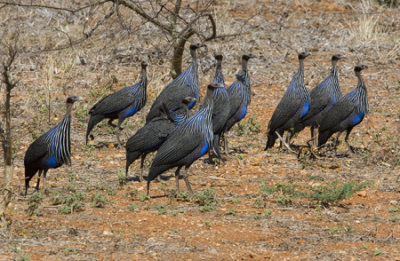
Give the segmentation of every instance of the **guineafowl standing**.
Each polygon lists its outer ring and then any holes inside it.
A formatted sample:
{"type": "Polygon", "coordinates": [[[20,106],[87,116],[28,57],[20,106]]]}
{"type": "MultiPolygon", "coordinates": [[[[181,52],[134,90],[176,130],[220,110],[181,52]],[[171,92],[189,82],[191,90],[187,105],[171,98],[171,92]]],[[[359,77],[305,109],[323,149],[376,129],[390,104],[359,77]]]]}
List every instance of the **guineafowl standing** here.
{"type": "MultiPolygon", "coordinates": [[[[212,117],[214,137],[213,142],[213,148],[218,158],[221,158],[220,154],[219,143],[220,136],[222,133],[230,112],[229,95],[225,87],[224,79],[222,70],[222,66],[223,54],[218,53],[214,56],[217,61],[215,76],[213,82],[213,83],[217,83],[221,84],[225,88],[216,88],[213,93],[213,101],[214,107],[212,117]]],[[[209,150],[210,157],[209,158],[211,161],[211,150],[209,150]]]]}
{"type": "MultiPolygon", "coordinates": [[[[247,112],[248,106],[250,105],[251,99],[250,79],[248,71],[248,61],[254,56],[250,53],[242,54],[242,69],[236,76],[237,80],[230,85],[227,90],[229,97],[229,106],[230,110],[226,121],[223,130],[224,133],[228,132],[235,124],[244,118],[247,112]]],[[[228,139],[224,134],[225,152],[228,155],[228,139]]]]}
{"type": "Polygon", "coordinates": [[[197,59],[196,50],[202,46],[200,43],[197,43],[190,45],[190,51],[192,59],[192,62],[188,68],[175,79],[164,88],[156,99],[152,105],[150,110],[146,118],[146,122],[148,122],[154,118],[158,113],[158,107],[162,102],[166,105],[168,109],[172,111],[180,106],[182,100],[186,97],[192,97],[196,99],[189,106],[190,110],[195,104],[197,100],[200,100],[200,88],[198,76],[198,63],[197,59]]]}
{"type": "Polygon", "coordinates": [[[89,112],[90,117],[89,120],[86,135],[86,145],[88,142],[88,137],[91,131],[95,126],[97,124],[104,119],[109,119],[108,124],[114,127],[117,127],[116,134],[118,143],[121,144],[119,134],[122,129],[121,126],[122,122],[127,118],[132,116],[143,108],[146,103],[147,97],[146,90],[147,92],[147,80],[146,69],[148,65],[144,60],[141,64],[142,69],[140,81],[134,85],[126,87],[105,97],[94,105],[89,112]],[[111,122],[116,119],[118,119],[118,125],[116,126],[111,122]]]}
{"type": "Polygon", "coordinates": [[[204,155],[209,149],[213,140],[212,114],[213,108],[213,101],[212,97],[214,88],[222,88],[224,86],[220,84],[213,83],[208,86],[206,98],[201,109],[175,129],[161,146],[158,150],[150,169],[147,181],[147,195],[149,192],[150,182],[165,171],[174,167],[178,167],[175,173],[177,191],[179,194],[179,173],[181,168],[185,167],[184,179],[187,187],[190,193],[194,193],[193,192],[188,179],[188,170],[194,161],[204,155]]]}
{"type": "Polygon", "coordinates": [[[144,161],[148,153],[156,151],[167,138],[170,133],[174,130],[176,126],[183,123],[189,114],[188,105],[195,100],[191,97],[188,97],[183,100],[180,108],[173,112],[168,111],[165,105],[161,104],[159,107],[159,114],[138,131],[130,138],[128,140],[126,144],[126,178],[128,175],[129,166],[137,159],[141,156],[141,171],[139,175],[139,180],[143,182],[143,171],[144,161]]]}
{"type": "Polygon", "coordinates": [[[365,83],[361,76],[361,71],[368,67],[364,65],[357,65],[354,69],[356,77],[358,78],[358,83],[355,89],[341,98],[326,114],[324,118],[320,123],[318,141],[318,146],[320,147],[326,143],[326,142],[334,133],[339,132],[335,144],[335,153],[339,137],[342,132],[346,131],[345,141],[350,151],[354,152],[348,141],[350,133],[355,126],[362,122],[365,115],[369,113],[367,97],[367,91],[365,83]]]}
{"type": "Polygon", "coordinates": [[[26,195],[29,187],[29,183],[33,176],[39,171],[36,187],[36,190],[39,190],[39,185],[42,172],[45,184],[48,169],[53,168],[57,168],[66,163],[70,165],[71,159],[70,128],[72,106],[74,102],[83,100],[82,98],[77,96],[68,96],[66,103],[66,112],[63,120],[54,127],[34,141],[27,149],[24,160],[25,172],[25,195],[26,195]]]}
{"type": "Polygon", "coordinates": [[[314,129],[318,127],[325,116],[326,113],[331,109],[332,105],[336,104],[342,96],[338,78],[337,62],[344,57],[340,54],[333,55],[331,60],[332,64],[330,75],[326,78],[317,86],[311,90],[310,95],[311,101],[309,110],[307,114],[296,124],[294,132],[296,133],[302,130],[307,126],[311,126],[311,140],[314,140],[314,129]]]}
{"type": "Polygon", "coordinates": [[[274,146],[275,142],[278,137],[277,132],[282,138],[284,131],[289,131],[288,138],[288,143],[293,134],[295,125],[300,119],[306,115],[309,109],[310,101],[310,95],[305,86],[304,79],[304,59],[310,54],[307,52],[302,52],[298,55],[299,63],[299,68],[297,72],[293,77],[288,88],[279,103],[273,114],[268,126],[267,137],[267,141],[265,150],[274,146]]]}

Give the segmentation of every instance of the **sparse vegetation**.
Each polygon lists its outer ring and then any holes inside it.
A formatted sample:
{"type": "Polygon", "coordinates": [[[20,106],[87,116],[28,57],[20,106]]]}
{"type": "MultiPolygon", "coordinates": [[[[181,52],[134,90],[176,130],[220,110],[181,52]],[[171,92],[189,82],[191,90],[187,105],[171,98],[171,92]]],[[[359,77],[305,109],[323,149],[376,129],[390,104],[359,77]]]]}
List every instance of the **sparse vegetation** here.
{"type": "Polygon", "coordinates": [[[108,200],[107,199],[105,195],[101,193],[96,193],[96,194],[92,196],[90,200],[91,200],[93,207],[100,208],[106,207],[105,206],[108,200]]]}
{"type": "Polygon", "coordinates": [[[136,211],[137,210],[139,206],[136,204],[129,204],[128,206],[128,210],[132,212],[136,211]]]}
{"type": "Polygon", "coordinates": [[[141,202],[143,202],[150,199],[149,195],[145,194],[147,193],[143,193],[139,195],[139,198],[141,202]]]}
{"type": "Polygon", "coordinates": [[[215,205],[217,202],[216,196],[213,190],[209,188],[205,189],[205,190],[194,195],[193,198],[195,199],[196,203],[200,205],[200,211],[203,212],[207,212],[215,209],[215,205]]]}
{"type": "Polygon", "coordinates": [[[38,209],[44,198],[44,196],[39,192],[34,192],[31,196],[28,201],[28,207],[26,211],[29,216],[33,216],[34,215],[38,216],[40,215],[40,211],[39,213],[38,209]]]}
{"type": "Polygon", "coordinates": [[[18,260],[23,261],[32,261],[32,259],[28,257],[29,256],[25,254],[24,256],[20,257],[20,259],[18,260]]]}
{"type": "Polygon", "coordinates": [[[271,186],[263,182],[260,185],[260,189],[262,193],[269,195],[276,193],[282,194],[276,200],[276,202],[282,205],[288,205],[292,203],[294,198],[302,198],[314,200],[323,205],[327,206],[336,202],[340,200],[347,199],[355,193],[364,188],[368,186],[368,183],[363,182],[358,184],[352,181],[341,184],[340,185],[338,180],[334,180],[330,183],[326,183],[325,185],[313,186],[301,186],[290,184],[281,183],[277,183],[275,186],[271,186]]]}
{"type": "Polygon", "coordinates": [[[389,216],[388,219],[390,221],[400,221],[400,215],[395,215],[393,216],[389,216]]]}
{"type": "Polygon", "coordinates": [[[255,116],[252,116],[248,117],[247,121],[243,120],[237,123],[234,128],[235,128],[237,135],[242,136],[246,136],[256,134],[260,132],[261,130],[260,131],[261,124],[257,122],[257,117],[255,116]]]}
{"type": "Polygon", "coordinates": [[[125,185],[126,185],[127,181],[127,179],[125,171],[123,169],[119,169],[118,174],[118,178],[119,184],[121,187],[125,185]]]}
{"type": "Polygon", "coordinates": [[[236,213],[237,212],[233,209],[230,209],[226,211],[225,214],[226,215],[235,215],[236,213]]]}
{"type": "Polygon", "coordinates": [[[267,217],[271,216],[272,212],[272,210],[270,209],[265,209],[264,212],[265,217],[267,217]]]}
{"type": "Polygon", "coordinates": [[[165,215],[167,212],[167,206],[164,204],[156,204],[154,207],[158,212],[159,215],[165,215]]]}
{"type": "Polygon", "coordinates": [[[51,196],[50,200],[53,205],[62,205],[59,209],[61,214],[70,214],[74,212],[78,212],[83,210],[84,206],[84,205],[83,201],[87,198],[85,194],[81,192],[75,192],[63,193],[62,190],[54,190],[52,193],[52,198],[51,196]]]}

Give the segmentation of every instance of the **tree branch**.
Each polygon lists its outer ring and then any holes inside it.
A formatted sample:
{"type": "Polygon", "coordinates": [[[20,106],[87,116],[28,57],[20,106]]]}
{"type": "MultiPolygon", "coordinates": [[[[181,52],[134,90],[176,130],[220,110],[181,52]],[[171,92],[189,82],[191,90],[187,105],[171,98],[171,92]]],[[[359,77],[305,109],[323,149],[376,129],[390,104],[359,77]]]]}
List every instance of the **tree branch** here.
{"type": "Polygon", "coordinates": [[[71,40],[67,34],[67,36],[69,40],[69,44],[60,47],[44,49],[34,52],[32,53],[37,53],[54,51],[58,51],[70,48],[81,43],[91,37],[93,34],[98,28],[100,26],[108,19],[114,14],[115,10],[114,7],[110,12],[103,17],[103,19],[99,20],[93,28],[87,33],[82,33],[85,35],[81,38],[76,40],[71,40]]]}
{"type": "Polygon", "coordinates": [[[64,11],[72,13],[75,13],[87,8],[93,7],[98,5],[102,5],[103,4],[112,1],[110,0],[104,0],[98,2],[92,3],[82,7],[74,9],[66,8],[61,7],[44,5],[32,4],[26,4],[16,3],[5,1],[0,1],[0,5],[1,4],[5,5],[0,8],[2,8],[5,6],[15,6],[33,8],[42,8],[55,10],[60,11],[64,11]]]}
{"type": "Polygon", "coordinates": [[[111,0],[115,3],[117,1],[122,5],[132,10],[136,13],[142,17],[155,25],[171,34],[173,34],[173,29],[171,25],[164,23],[163,23],[156,18],[151,16],[145,12],[135,4],[126,0],[111,0]]]}
{"type": "Polygon", "coordinates": [[[215,39],[217,37],[216,24],[216,23],[212,15],[210,14],[206,14],[203,16],[207,16],[209,19],[211,23],[212,27],[212,35],[206,38],[205,37],[205,41],[209,41],[215,39]]]}

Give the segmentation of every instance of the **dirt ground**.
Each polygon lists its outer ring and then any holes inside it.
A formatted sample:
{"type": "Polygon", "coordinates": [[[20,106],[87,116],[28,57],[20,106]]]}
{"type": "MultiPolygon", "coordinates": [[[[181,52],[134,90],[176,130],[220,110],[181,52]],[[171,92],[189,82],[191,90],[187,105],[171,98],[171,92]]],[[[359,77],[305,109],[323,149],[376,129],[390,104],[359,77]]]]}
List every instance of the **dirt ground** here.
{"type": "MultiPolygon", "coordinates": [[[[91,106],[105,94],[138,81],[139,61],[106,60],[112,55],[102,45],[133,46],[125,52],[135,57],[136,53],[154,50],[150,41],[134,46],[135,39],[117,44],[115,39],[107,43],[100,34],[78,48],[21,60],[18,75],[24,78],[14,93],[13,125],[16,136],[15,173],[15,196],[10,207],[11,226],[9,233],[1,235],[0,260],[271,260],[400,260],[400,47],[399,9],[367,6],[367,1],[281,1],[241,0],[237,1],[218,1],[215,11],[220,32],[224,34],[234,33],[243,25],[244,30],[240,36],[223,38],[208,44],[208,50],[200,52],[200,82],[203,90],[214,74],[213,50],[225,53],[224,70],[226,83],[231,84],[238,69],[240,53],[251,51],[256,57],[248,62],[252,86],[252,101],[245,119],[227,135],[230,142],[230,154],[225,156],[227,160],[214,165],[206,164],[203,157],[192,165],[190,180],[195,191],[194,198],[185,193],[174,198],[175,181],[172,170],[165,173],[161,182],[151,182],[151,199],[145,197],[145,183],[132,178],[140,171],[139,162],[132,163],[126,184],[121,177],[125,164],[125,149],[114,146],[115,136],[112,129],[103,124],[94,130],[95,140],[88,146],[83,145],[88,113],[91,106]],[[296,53],[301,50],[311,51],[312,55],[305,60],[305,82],[309,91],[328,75],[331,56],[337,52],[347,57],[339,63],[339,79],[343,94],[350,91],[358,84],[352,68],[359,62],[370,67],[362,73],[367,85],[370,113],[350,136],[351,144],[357,148],[355,154],[347,154],[345,144],[339,146],[339,158],[324,150],[318,159],[313,159],[305,148],[299,157],[277,147],[264,152],[268,121],[298,67],[296,53]],[[33,203],[32,188],[26,197],[22,196],[24,174],[23,157],[30,143],[62,118],[66,94],[81,95],[86,100],[74,105],[72,125],[72,165],[49,171],[47,184],[48,196],[44,195],[31,217],[27,212],[28,205],[33,203]],[[325,199],[301,196],[323,188],[331,188],[331,194],[325,191],[325,199]],[[336,200],[333,191],[339,191],[342,184],[350,185],[349,196],[336,200]],[[50,93],[53,106],[50,113],[45,101],[50,93]],[[86,57],[87,65],[76,64],[76,57],[86,57]],[[73,203],[72,213],[67,201],[56,199],[69,197],[73,203]],[[112,74],[119,80],[110,85],[112,74]],[[103,55],[102,61],[96,54],[103,55]]],[[[149,100],[143,110],[125,122],[125,136],[130,136],[141,126],[155,96],[170,79],[166,71],[168,63],[152,55],[149,67],[149,100]]],[[[308,128],[293,139],[295,144],[304,145],[310,134],[308,128]]],[[[148,169],[153,154],[145,161],[148,169]]],[[[190,60],[185,52],[185,68],[190,60]]],[[[187,188],[181,180],[181,188],[187,188]]]]}

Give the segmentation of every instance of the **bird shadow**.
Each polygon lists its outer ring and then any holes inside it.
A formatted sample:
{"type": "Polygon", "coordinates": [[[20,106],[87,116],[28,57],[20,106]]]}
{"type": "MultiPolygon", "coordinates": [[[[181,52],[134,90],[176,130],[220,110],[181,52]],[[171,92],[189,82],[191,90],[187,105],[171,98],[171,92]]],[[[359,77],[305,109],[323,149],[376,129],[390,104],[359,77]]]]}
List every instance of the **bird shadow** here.
{"type": "Polygon", "coordinates": [[[111,147],[118,148],[120,147],[125,148],[125,146],[123,145],[118,144],[120,143],[107,142],[103,142],[101,141],[94,145],[94,147],[99,149],[103,148],[107,148],[111,147]]]}
{"type": "MultiPolygon", "coordinates": [[[[131,182],[141,182],[138,176],[131,176],[126,178],[126,181],[131,182]]],[[[167,181],[171,179],[175,175],[171,175],[165,176],[167,175],[162,175],[160,176],[159,176],[161,181],[167,181]]],[[[146,181],[147,183],[148,177],[149,176],[143,176],[144,181],[146,181]]],[[[183,175],[179,175],[179,179],[183,178],[183,175]]],[[[159,182],[157,181],[159,180],[155,179],[151,182],[159,182]]]]}

